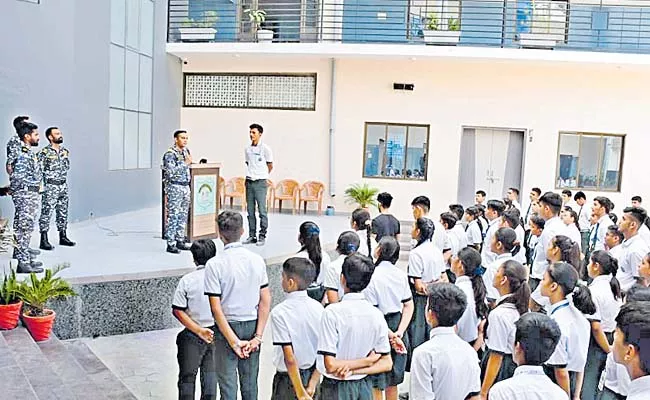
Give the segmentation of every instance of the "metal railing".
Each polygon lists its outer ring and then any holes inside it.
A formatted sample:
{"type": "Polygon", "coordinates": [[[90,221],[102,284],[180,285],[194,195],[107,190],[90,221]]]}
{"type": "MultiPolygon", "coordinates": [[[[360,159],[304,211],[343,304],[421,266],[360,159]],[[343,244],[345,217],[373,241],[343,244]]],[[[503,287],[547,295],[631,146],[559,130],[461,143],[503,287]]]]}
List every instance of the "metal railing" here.
{"type": "Polygon", "coordinates": [[[169,0],[168,27],[168,42],[257,42],[259,30],[272,30],[272,42],[295,42],[388,43],[559,49],[641,53],[650,52],[650,0],[507,0],[501,1],[483,0],[225,0],[169,0]],[[250,21],[249,9],[256,10],[263,9],[266,13],[265,21],[258,25],[250,21]]]}

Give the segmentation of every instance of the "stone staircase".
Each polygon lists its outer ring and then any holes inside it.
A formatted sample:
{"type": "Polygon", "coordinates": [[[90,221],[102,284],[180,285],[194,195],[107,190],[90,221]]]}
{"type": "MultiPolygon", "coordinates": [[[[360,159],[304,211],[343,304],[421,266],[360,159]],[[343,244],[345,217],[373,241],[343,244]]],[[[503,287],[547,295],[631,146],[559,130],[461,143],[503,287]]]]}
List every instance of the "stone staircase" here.
{"type": "Polygon", "coordinates": [[[82,341],[61,341],[54,337],[45,342],[35,343],[25,328],[19,327],[13,330],[0,332],[0,398],[16,400],[60,400],[93,399],[109,400],[135,400],[136,398],[118,378],[108,369],[82,341]]]}

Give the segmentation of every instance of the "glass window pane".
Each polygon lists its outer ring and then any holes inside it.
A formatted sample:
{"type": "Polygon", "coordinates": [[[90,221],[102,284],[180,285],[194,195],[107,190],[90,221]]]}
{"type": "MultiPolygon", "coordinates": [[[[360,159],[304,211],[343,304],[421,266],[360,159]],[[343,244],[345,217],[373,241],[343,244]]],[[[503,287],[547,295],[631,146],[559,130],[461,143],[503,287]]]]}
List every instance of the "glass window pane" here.
{"type": "Polygon", "coordinates": [[[405,177],[405,158],[406,136],[407,126],[397,126],[389,125],[387,131],[386,156],[386,166],[383,174],[388,177],[405,177]]]}
{"type": "Polygon", "coordinates": [[[578,178],[578,186],[584,188],[596,188],[598,184],[598,177],[599,161],[601,145],[601,136],[590,136],[584,135],[581,137],[580,156],[580,164],[578,178]]]}
{"type": "Polygon", "coordinates": [[[118,170],[124,168],[124,110],[109,109],[109,170],[118,170]]]}
{"type": "Polygon", "coordinates": [[[139,18],[140,10],[140,0],[127,0],[126,7],[126,45],[131,48],[138,50],[139,48],[139,34],[140,30],[139,28],[140,16],[139,18]]]}
{"type": "Polygon", "coordinates": [[[385,154],[385,141],[386,125],[368,124],[366,128],[366,144],[365,155],[364,176],[375,177],[382,176],[381,172],[385,164],[384,156],[385,154]]]}
{"type": "Polygon", "coordinates": [[[139,111],[151,112],[152,108],[152,59],[146,56],[140,55],[139,92],[139,111]]]}
{"type": "Polygon", "coordinates": [[[406,178],[419,179],[426,180],[427,148],[427,127],[414,127],[412,126],[408,128],[408,140],[406,160],[407,164],[405,174],[406,178]]]}
{"type": "Polygon", "coordinates": [[[149,114],[139,113],[138,136],[138,168],[151,168],[151,134],[152,130],[151,123],[151,115],[149,114]]]}
{"type": "Polygon", "coordinates": [[[559,188],[576,187],[577,183],[577,172],[580,148],[580,136],[576,134],[572,134],[560,133],[559,154],[557,169],[557,185],[559,188]]]}
{"type": "Polygon", "coordinates": [[[125,91],[126,93],[125,102],[125,108],[129,110],[138,110],[139,102],[139,55],[133,51],[127,50],[126,55],[125,91]]]}
{"type": "Polygon", "coordinates": [[[620,176],[620,169],[623,144],[623,137],[617,136],[605,136],[602,140],[602,159],[600,171],[600,189],[613,190],[617,190],[619,186],[620,176]]]}
{"type": "Polygon", "coordinates": [[[149,0],[141,0],[140,27],[140,52],[148,55],[152,55],[153,49],[154,23],[154,4],[149,0]]]}
{"type": "Polygon", "coordinates": [[[125,52],[124,48],[111,44],[110,47],[110,60],[109,83],[109,95],[110,107],[124,108],[125,86],[125,52]]]}
{"type": "Polygon", "coordinates": [[[125,40],[126,9],[126,5],[125,0],[111,0],[111,18],[110,22],[111,26],[111,42],[117,44],[124,46],[125,40]]]}
{"type": "Polygon", "coordinates": [[[124,169],[134,169],[138,167],[138,113],[134,112],[126,111],[125,115],[124,134],[124,169]]]}

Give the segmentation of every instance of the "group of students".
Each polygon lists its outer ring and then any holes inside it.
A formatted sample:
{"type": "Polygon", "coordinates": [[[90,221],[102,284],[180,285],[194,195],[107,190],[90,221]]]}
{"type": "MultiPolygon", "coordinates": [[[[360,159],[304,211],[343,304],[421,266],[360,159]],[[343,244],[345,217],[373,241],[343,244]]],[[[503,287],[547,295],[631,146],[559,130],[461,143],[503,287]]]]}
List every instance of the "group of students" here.
{"type": "Polygon", "coordinates": [[[388,212],[393,198],[386,192],[378,196],[380,215],[373,220],[365,208],[352,212],[351,229],[338,237],[334,261],[321,247],[319,226],[305,221],[299,228],[300,251],[283,263],[281,281],[287,299],[272,309],[265,263],[259,256],[242,246],[243,219],[240,214],[226,210],[218,216],[219,234],[225,246],[217,255],[213,241],[196,241],[190,249],[199,268],[181,279],[173,300],[174,315],[187,327],[178,335],[179,395],[181,399],[194,398],[194,382],[200,368],[202,399],[214,399],[218,385],[222,399],[236,399],[238,381],[242,400],[257,399],[259,352],[266,323],[270,319],[274,350],[273,399],[396,399],[406,371],[410,372],[409,399],[594,399],[650,399],[650,302],[650,289],[642,287],[650,276],[650,260],[646,255],[632,268],[639,244],[630,243],[648,217],[642,208],[626,208],[620,222],[619,254],[604,240],[615,229],[604,222],[596,204],[611,212],[611,202],[595,198],[587,258],[581,257],[578,244],[567,235],[567,224],[559,217],[564,205],[560,194],[533,191],[525,222],[516,201],[489,200],[484,210],[480,203],[465,209],[456,203],[435,219],[429,216],[430,200],[422,195],[411,201],[414,216],[407,272],[396,266],[400,256],[400,222],[388,212]],[[636,285],[620,286],[616,277],[631,275],[636,285]],[[522,248],[521,243],[533,243],[532,250],[522,248]]]}

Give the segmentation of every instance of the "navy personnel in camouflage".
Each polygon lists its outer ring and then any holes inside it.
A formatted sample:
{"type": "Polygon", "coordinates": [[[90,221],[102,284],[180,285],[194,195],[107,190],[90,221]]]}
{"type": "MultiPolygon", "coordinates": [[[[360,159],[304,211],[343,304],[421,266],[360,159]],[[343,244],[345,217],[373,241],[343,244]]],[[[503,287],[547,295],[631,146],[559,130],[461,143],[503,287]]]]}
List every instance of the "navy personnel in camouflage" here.
{"type": "Polygon", "coordinates": [[[40,249],[51,251],[54,247],[49,243],[48,234],[52,211],[55,210],[55,217],[57,229],[59,233],[59,244],[65,246],[74,246],[75,242],[71,241],[67,236],[68,208],[69,198],[68,193],[67,174],[70,167],[69,150],[62,145],[64,139],[58,127],[49,127],[46,131],[46,136],[50,144],[44,148],[37,154],[43,173],[43,181],[44,185],[42,196],[41,215],[39,221],[39,225],[41,236],[40,249]]]}
{"type": "Polygon", "coordinates": [[[32,147],[38,146],[39,140],[38,126],[29,122],[22,122],[18,133],[22,142],[20,151],[13,165],[12,173],[10,177],[10,186],[15,207],[14,225],[17,244],[14,254],[18,261],[17,273],[43,272],[42,263],[33,259],[29,251],[29,245],[39,204],[39,193],[42,177],[42,173],[38,158],[32,147]]]}
{"type": "Polygon", "coordinates": [[[164,235],[167,241],[167,247],[166,251],[175,254],[180,253],[180,250],[189,250],[190,246],[186,241],[185,237],[185,233],[188,216],[190,197],[190,166],[192,159],[188,148],[187,147],[188,135],[186,131],[179,130],[174,133],[175,145],[168,149],[163,156],[162,167],[164,174],[163,182],[166,199],[166,212],[167,216],[164,235]]]}
{"type": "Polygon", "coordinates": [[[21,149],[22,143],[18,135],[19,127],[23,122],[28,121],[29,117],[27,116],[18,116],[13,120],[13,124],[16,134],[11,137],[7,143],[6,148],[7,157],[6,166],[6,170],[9,175],[11,175],[13,170],[13,165],[21,149]]]}

